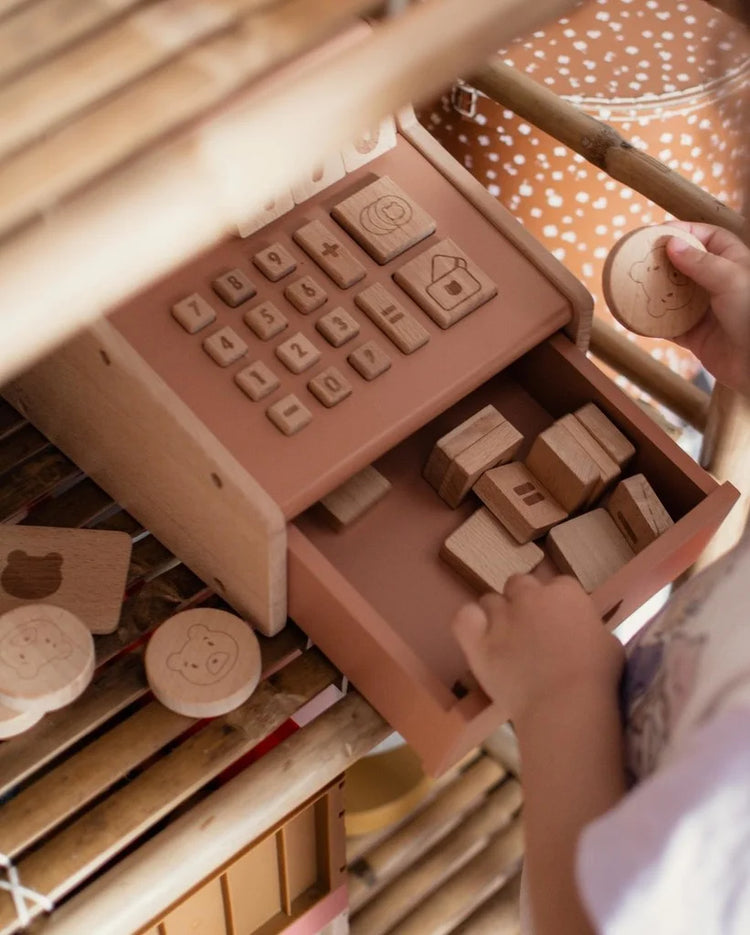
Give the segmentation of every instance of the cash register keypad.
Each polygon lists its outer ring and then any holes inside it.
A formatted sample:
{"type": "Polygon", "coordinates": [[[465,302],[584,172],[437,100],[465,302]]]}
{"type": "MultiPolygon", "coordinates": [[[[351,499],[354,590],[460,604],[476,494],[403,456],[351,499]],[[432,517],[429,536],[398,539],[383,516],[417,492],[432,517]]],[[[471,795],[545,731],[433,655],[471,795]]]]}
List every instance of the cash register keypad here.
{"type": "Polygon", "coordinates": [[[338,202],[323,220],[304,216],[287,241],[277,235],[248,254],[246,268],[218,270],[202,290],[177,298],[170,311],[175,321],[190,335],[198,335],[203,351],[223,370],[231,369],[233,382],[251,405],[261,405],[272,424],[284,435],[293,436],[339,405],[351,405],[365,385],[386,378],[392,367],[409,366],[408,360],[439,335],[433,328],[448,329],[497,294],[495,284],[450,238],[433,239],[437,223],[385,174],[338,202]],[[223,305],[239,313],[229,326],[216,313],[223,305]],[[361,330],[366,320],[376,327],[379,338],[371,337],[361,330]],[[314,330],[300,328],[305,317],[312,317],[314,330]],[[293,378],[304,374],[303,390],[293,378]],[[377,271],[387,266],[385,276],[377,271]]]}

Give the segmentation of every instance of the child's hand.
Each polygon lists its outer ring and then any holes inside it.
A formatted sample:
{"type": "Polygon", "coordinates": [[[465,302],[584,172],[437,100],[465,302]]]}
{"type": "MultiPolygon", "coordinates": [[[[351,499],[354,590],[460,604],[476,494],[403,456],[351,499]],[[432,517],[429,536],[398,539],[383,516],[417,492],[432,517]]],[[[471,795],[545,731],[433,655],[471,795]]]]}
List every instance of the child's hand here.
{"type": "Polygon", "coordinates": [[[453,621],[453,630],[472,671],[486,693],[516,722],[547,701],[554,703],[570,693],[613,692],[618,682],[624,659],[623,646],[604,627],[591,599],[574,578],[560,576],[544,584],[530,575],[516,575],[507,580],[504,595],[488,594],[460,609],[453,621]]]}
{"type": "Polygon", "coordinates": [[[703,252],[679,239],[679,233],[667,243],[667,252],[670,260],[675,267],[709,292],[711,305],[703,319],[685,334],[674,339],[676,343],[692,351],[711,374],[720,382],[750,397],[750,250],[738,237],[724,229],[708,224],[676,221],[670,223],[677,228],[689,231],[703,243],[707,252],[703,252]]]}

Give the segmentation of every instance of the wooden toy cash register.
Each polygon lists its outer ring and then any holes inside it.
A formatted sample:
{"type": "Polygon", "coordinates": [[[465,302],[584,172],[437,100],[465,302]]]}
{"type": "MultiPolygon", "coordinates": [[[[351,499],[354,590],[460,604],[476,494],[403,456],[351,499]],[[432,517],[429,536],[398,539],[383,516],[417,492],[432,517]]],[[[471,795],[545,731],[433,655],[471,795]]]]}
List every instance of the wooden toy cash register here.
{"type": "MultiPolygon", "coordinates": [[[[603,617],[614,625],[690,564],[733,503],[734,490],[715,483],[584,357],[591,302],[583,287],[533,240],[406,112],[312,169],[297,186],[268,202],[262,215],[244,221],[240,235],[210,250],[118,309],[5,388],[9,399],[113,496],[264,634],[275,634],[291,616],[421,754],[428,769],[437,773],[475,744],[505,717],[472,683],[448,625],[455,610],[475,592],[438,557],[442,541],[469,513],[466,504],[451,511],[422,478],[422,468],[438,437],[491,402],[531,439],[559,417],[593,400],[636,446],[634,469],[646,474],[676,523],[593,592],[603,617]],[[345,481],[373,463],[391,485],[386,495],[354,524],[333,530],[314,506],[345,481]]],[[[555,573],[546,558],[537,573],[555,573]]]]}

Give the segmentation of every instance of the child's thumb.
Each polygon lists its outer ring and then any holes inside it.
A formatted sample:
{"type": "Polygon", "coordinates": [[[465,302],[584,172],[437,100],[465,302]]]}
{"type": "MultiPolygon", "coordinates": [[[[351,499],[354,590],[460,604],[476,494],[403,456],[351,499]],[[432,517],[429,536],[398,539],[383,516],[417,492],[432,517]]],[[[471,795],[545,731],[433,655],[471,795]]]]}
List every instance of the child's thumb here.
{"type": "Polygon", "coordinates": [[[675,234],[667,243],[667,254],[674,267],[707,291],[710,295],[716,295],[726,291],[733,266],[728,260],[693,246],[675,234]]]}
{"type": "Polygon", "coordinates": [[[468,655],[474,650],[487,633],[489,620],[483,609],[477,604],[468,604],[460,608],[453,620],[452,625],[453,632],[459,644],[464,651],[468,655]]]}

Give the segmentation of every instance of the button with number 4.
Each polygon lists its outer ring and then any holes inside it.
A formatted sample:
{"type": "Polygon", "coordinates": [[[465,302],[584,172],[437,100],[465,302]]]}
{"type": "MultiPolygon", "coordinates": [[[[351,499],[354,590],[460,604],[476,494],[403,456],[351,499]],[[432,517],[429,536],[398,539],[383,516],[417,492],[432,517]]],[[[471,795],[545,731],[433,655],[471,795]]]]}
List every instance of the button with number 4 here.
{"type": "Polygon", "coordinates": [[[226,367],[240,358],[247,352],[247,346],[236,333],[229,327],[224,327],[204,340],[203,346],[206,351],[219,366],[226,367]]]}
{"type": "Polygon", "coordinates": [[[324,406],[330,408],[336,405],[351,395],[352,389],[350,384],[336,367],[330,366],[315,376],[308,384],[309,389],[324,406]]]}

